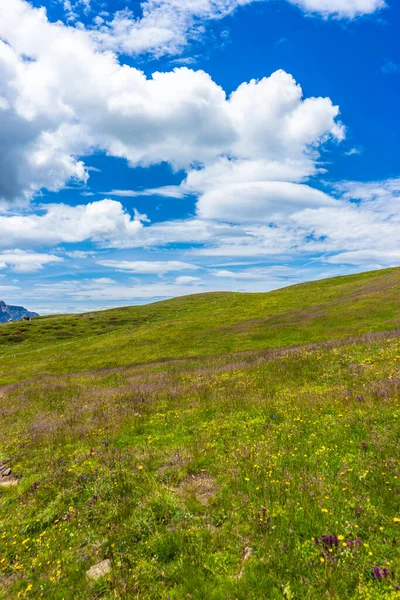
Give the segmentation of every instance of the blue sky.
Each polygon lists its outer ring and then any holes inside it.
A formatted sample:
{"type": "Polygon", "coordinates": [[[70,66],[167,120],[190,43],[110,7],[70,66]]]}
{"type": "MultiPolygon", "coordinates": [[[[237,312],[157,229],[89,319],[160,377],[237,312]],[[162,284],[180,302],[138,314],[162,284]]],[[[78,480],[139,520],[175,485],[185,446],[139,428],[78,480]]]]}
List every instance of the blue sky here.
{"type": "Polygon", "coordinates": [[[7,0],[0,8],[0,300],[24,305],[43,314],[134,304],[180,295],[218,290],[266,291],[302,281],[400,264],[400,170],[398,166],[400,65],[398,37],[400,6],[392,0],[179,0],[118,1],[114,0],[7,0]]]}

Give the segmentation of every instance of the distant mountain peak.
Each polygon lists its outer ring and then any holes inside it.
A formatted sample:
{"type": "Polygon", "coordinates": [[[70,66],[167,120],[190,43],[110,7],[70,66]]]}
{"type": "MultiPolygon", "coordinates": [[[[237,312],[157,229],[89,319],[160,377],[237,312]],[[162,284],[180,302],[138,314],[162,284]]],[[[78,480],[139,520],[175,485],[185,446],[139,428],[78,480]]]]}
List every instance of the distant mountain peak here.
{"type": "Polygon", "coordinates": [[[14,321],[22,320],[25,315],[32,318],[39,316],[37,313],[29,311],[25,308],[20,306],[7,305],[5,302],[0,300],[0,323],[4,323],[9,321],[11,319],[14,321]]]}

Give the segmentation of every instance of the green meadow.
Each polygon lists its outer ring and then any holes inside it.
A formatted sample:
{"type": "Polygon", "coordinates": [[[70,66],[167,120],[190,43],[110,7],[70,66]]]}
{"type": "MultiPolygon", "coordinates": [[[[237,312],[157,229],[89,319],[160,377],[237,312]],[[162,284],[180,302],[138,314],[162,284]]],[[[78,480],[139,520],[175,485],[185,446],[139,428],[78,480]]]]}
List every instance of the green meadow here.
{"type": "Polygon", "coordinates": [[[77,315],[60,315],[0,326],[0,462],[10,466],[19,483],[0,487],[0,599],[87,600],[104,599],[191,600],[385,600],[400,599],[400,269],[390,269],[293,286],[267,294],[205,294],[134,307],[77,315]],[[87,575],[90,567],[109,560],[106,574],[94,580],[87,575]]]}

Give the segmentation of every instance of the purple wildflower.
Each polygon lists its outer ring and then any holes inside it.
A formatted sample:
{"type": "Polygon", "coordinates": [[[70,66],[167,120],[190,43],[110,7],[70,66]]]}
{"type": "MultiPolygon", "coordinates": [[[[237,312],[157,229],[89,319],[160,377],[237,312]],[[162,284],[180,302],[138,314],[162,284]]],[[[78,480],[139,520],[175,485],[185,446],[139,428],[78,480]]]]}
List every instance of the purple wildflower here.
{"type": "Polygon", "coordinates": [[[382,579],[382,575],[379,567],[374,567],[373,570],[373,572],[375,579],[382,579]]]}
{"type": "Polygon", "coordinates": [[[380,579],[385,578],[389,576],[389,571],[388,569],[384,567],[385,568],[374,567],[373,570],[373,572],[375,579],[380,579]]]}
{"type": "Polygon", "coordinates": [[[321,541],[324,548],[326,550],[335,546],[338,546],[339,542],[338,538],[335,536],[328,536],[324,535],[322,536],[321,537],[321,541]]]}

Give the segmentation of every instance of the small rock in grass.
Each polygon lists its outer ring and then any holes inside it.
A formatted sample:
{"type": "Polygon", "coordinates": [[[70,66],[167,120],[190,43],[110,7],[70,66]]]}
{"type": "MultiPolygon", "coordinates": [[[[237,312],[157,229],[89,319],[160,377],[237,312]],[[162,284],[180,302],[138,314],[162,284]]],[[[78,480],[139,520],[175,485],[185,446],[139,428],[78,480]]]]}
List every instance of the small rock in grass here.
{"type": "Polygon", "coordinates": [[[13,475],[12,474],[12,470],[8,467],[6,462],[2,463],[4,464],[0,464],[0,486],[3,487],[7,487],[15,485],[19,482],[19,479],[13,475]]]}
{"type": "Polygon", "coordinates": [[[16,485],[20,482],[19,481],[16,477],[10,476],[8,477],[1,477],[0,480],[0,487],[8,487],[16,485]]]}
{"type": "Polygon", "coordinates": [[[90,579],[96,580],[108,574],[111,570],[111,561],[108,559],[106,559],[101,562],[93,566],[86,572],[86,576],[90,579]]]}

